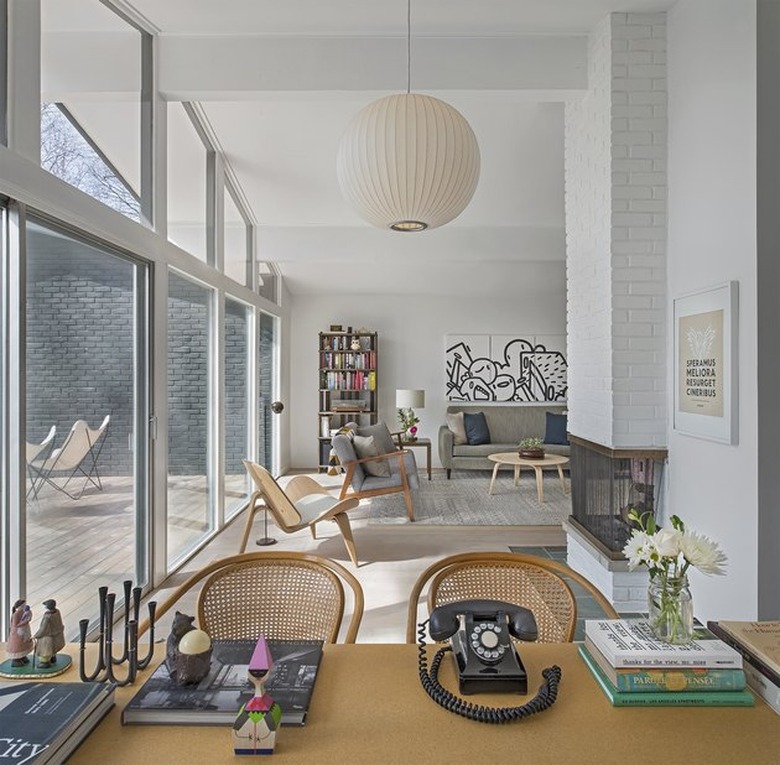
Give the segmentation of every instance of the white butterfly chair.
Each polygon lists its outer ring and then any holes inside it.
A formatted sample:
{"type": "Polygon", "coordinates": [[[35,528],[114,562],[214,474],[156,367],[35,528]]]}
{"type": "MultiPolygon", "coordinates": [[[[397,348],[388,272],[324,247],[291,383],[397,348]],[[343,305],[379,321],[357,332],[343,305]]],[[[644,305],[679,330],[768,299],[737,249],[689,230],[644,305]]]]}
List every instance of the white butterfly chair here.
{"type": "Polygon", "coordinates": [[[29,463],[30,470],[37,475],[36,496],[44,482],[75,500],[79,499],[89,483],[102,491],[102,484],[97,466],[97,462],[102,449],[111,415],[107,415],[97,429],[90,428],[85,420],[76,420],[62,445],[52,451],[49,457],[42,461],[29,463]],[[73,479],[84,477],[83,483],[76,492],[69,491],[67,487],[73,479]],[[64,478],[64,483],[57,483],[56,478],[64,478]]]}
{"type": "Polygon", "coordinates": [[[28,498],[31,493],[36,500],[40,482],[37,475],[33,472],[32,463],[38,459],[45,459],[46,455],[53,445],[53,441],[56,434],[56,425],[52,425],[46,437],[39,443],[34,443],[26,442],[26,457],[27,469],[30,480],[30,487],[27,492],[28,498]]]}

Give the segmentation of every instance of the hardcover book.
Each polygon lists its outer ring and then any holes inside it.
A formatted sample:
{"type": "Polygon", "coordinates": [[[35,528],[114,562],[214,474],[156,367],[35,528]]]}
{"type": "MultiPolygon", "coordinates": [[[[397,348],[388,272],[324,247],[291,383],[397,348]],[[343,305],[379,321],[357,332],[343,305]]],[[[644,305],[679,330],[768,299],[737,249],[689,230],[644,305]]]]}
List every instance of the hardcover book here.
{"type": "Polygon", "coordinates": [[[671,644],[658,640],[654,635],[646,619],[618,619],[614,620],[585,620],[585,634],[614,667],[689,667],[742,668],[742,659],[737,651],[703,627],[695,627],[693,639],[687,643],[671,644]]]}
{"type": "Polygon", "coordinates": [[[71,682],[61,683],[30,682],[2,684],[0,691],[0,762],[45,764],[64,762],[114,704],[114,688],[112,684],[71,682]]]}
{"type": "Polygon", "coordinates": [[[780,673],[776,672],[757,655],[750,647],[743,643],[721,627],[719,622],[710,620],[707,624],[708,629],[737,651],[743,657],[743,669],[748,663],[767,677],[773,684],[780,685],[780,673]]]}
{"type": "Polygon", "coordinates": [[[744,646],[780,676],[780,621],[736,621],[720,620],[717,624],[727,633],[744,646]]]}
{"type": "Polygon", "coordinates": [[[578,649],[580,654],[596,680],[598,684],[613,706],[754,706],[755,702],[753,695],[749,690],[721,691],[691,691],[683,693],[677,692],[631,692],[625,693],[619,691],[609,680],[583,644],[579,644],[578,649]]]}
{"type": "Polygon", "coordinates": [[[590,655],[617,690],[621,692],[704,692],[728,690],[743,690],[746,686],[746,676],[743,669],[733,668],[724,669],[701,667],[632,667],[618,668],[612,667],[608,661],[594,645],[592,641],[586,636],[584,644],[590,655]]]}
{"type": "Polygon", "coordinates": [[[774,683],[757,669],[747,662],[745,662],[744,669],[748,684],[755,694],[762,698],[776,713],[780,714],[780,686],[774,683]]]}
{"type": "MultiPolygon", "coordinates": [[[[196,685],[179,685],[171,679],[164,662],[158,667],[123,710],[122,724],[203,725],[232,725],[241,706],[252,698],[255,689],[248,679],[248,666],[257,640],[222,641],[214,640],[209,674],[196,685]]],[[[266,689],[267,693],[282,707],[282,725],[304,725],[322,654],[322,640],[287,641],[267,640],[274,663],[266,689]]]]}

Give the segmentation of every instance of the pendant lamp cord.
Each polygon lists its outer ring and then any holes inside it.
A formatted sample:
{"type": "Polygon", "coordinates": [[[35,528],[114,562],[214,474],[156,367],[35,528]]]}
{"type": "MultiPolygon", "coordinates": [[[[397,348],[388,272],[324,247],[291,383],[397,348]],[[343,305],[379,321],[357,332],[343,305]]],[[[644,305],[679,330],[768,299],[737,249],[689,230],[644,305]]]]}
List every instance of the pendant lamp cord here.
{"type": "Polygon", "coordinates": [[[411,77],[411,0],[407,0],[407,95],[410,95],[411,77]]]}

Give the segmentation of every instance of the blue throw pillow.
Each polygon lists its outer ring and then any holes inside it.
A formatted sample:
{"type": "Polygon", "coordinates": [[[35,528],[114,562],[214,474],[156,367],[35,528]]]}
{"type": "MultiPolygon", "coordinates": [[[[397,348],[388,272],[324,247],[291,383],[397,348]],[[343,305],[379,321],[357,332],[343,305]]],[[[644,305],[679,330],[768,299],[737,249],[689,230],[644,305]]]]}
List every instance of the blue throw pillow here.
{"type": "Polygon", "coordinates": [[[548,444],[568,445],[569,443],[567,436],[567,415],[548,412],[546,414],[546,428],[544,442],[548,444]]]}
{"type": "Polygon", "coordinates": [[[491,440],[490,434],[484,413],[479,412],[477,413],[464,413],[464,427],[469,445],[489,444],[491,440]]]}

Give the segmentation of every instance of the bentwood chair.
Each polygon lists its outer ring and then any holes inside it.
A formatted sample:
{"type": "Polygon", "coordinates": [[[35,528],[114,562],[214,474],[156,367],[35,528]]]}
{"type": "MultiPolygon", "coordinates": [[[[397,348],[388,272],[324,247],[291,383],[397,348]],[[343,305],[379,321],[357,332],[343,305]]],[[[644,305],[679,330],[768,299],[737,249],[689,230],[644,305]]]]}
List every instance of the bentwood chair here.
{"type": "MultiPolygon", "coordinates": [[[[156,607],[156,622],[198,583],[203,581],[197,600],[197,625],[213,639],[256,639],[261,634],[269,639],[315,639],[330,643],[336,643],[343,625],[346,605],[351,602],[352,612],[346,625],[343,642],[354,644],[364,611],[364,595],[359,581],[342,565],[323,557],[297,552],[252,552],[227,557],[213,562],[192,575],[156,607]]],[[[139,627],[139,634],[145,632],[149,626],[147,619],[139,627]]]]}
{"type": "Polygon", "coordinates": [[[572,642],[575,633],[577,614],[576,599],[566,579],[572,581],[583,587],[596,601],[608,618],[618,618],[617,612],[601,592],[584,577],[564,564],[538,556],[505,552],[472,552],[450,556],[433,563],[418,578],[411,593],[408,606],[406,639],[408,643],[416,642],[419,600],[428,582],[427,606],[429,612],[439,605],[465,600],[480,599],[498,600],[526,607],[534,613],[538,629],[537,643],[572,642]]]}
{"type": "Polygon", "coordinates": [[[330,519],[337,524],[352,563],[358,567],[358,559],[347,511],[355,508],[360,504],[356,498],[340,499],[333,497],[327,489],[308,476],[301,475],[293,477],[284,491],[270,473],[261,465],[245,460],[244,464],[257,490],[250,498],[240,552],[245,551],[255,514],[262,510],[270,513],[279,529],[287,534],[308,528],[316,539],[316,524],[330,519]]]}

